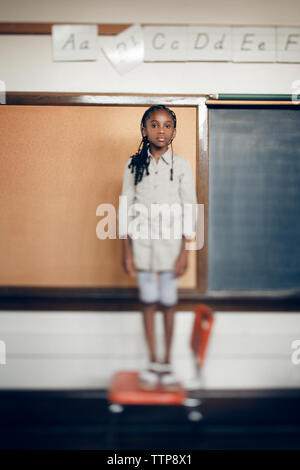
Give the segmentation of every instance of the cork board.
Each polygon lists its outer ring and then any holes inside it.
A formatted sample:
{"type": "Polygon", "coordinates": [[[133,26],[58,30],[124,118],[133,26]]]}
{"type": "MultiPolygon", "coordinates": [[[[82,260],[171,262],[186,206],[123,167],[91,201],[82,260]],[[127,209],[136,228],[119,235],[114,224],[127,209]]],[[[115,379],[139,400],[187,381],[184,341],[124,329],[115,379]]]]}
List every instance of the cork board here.
{"type": "MultiPolygon", "coordinates": [[[[0,173],[1,195],[0,199],[1,221],[0,244],[0,285],[12,286],[83,287],[136,287],[136,281],[128,277],[121,265],[121,242],[118,238],[101,240],[97,237],[96,228],[101,217],[96,215],[97,206],[104,203],[113,204],[117,211],[125,164],[129,156],[136,152],[140,139],[139,123],[146,106],[3,106],[0,109],[1,142],[0,151],[0,173]]],[[[173,106],[178,120],[177,135],[173,144],[174,152],[185,157],[191,162],[196,180],[196,108],[173,106]]],[[[179,288],[196,288],[196,251],[189,251],[189,268],[185,275],[179,278],[179,288]]]]}

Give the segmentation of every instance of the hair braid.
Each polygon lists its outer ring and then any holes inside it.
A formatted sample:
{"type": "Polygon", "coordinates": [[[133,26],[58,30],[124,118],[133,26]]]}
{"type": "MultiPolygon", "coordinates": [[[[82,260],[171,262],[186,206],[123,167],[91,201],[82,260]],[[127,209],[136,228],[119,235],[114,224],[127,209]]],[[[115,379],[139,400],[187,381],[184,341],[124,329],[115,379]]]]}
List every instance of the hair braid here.
{"type": "MultiPolygon", "coordinates": [[[[148,153],[150,146],[148,139],[145,135],[141,140],[137,153],[131,156],[131,161],[128,166],[129,170],[131,167],[131,173],[135,172],[134,183],[135,185],[143,179],[144,173],[149,176],[149,172],[148,168],[150,163],[150,157],[148,153]]],[[[142,128],[144,128],[146,124],[146,121],[154,111],[159,110],[163,110],[169,113],[172,118],[174,124],[174,128],[176,128],[177,119],[175,113],[170,109],[163,105],[154,105],[147,109],[144,114],[141,121],[140,128],[142,133],[142,128]]],[[[172,156],[172,168],[170,172],[170,179],[173,180],[173,153],[172,142],[171,140],[172,156]]]]}
{"type": "Polygon", "coordinates": [[[137,153],[131,157],[131,161],[128,166],[128,168],[131,168],[131,173],[133,173],[135,168],[135,175],[134,184],[136,185],[143,177],[145,171],[148,176],[149,172],[148,168],[150,163],[150,157],[148,154],[149,143],[146,135],[142,140],[139,146],[137,153]]]}

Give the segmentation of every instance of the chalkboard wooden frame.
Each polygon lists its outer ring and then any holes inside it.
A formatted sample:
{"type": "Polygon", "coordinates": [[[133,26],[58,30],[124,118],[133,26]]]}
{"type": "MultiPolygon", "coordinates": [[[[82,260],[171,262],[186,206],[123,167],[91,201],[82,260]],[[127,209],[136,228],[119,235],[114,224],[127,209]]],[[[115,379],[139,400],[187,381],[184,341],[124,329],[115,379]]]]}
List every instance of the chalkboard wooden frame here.
{"type": "MultiPolygon", "coordinates": [[[[193,310],[197,303],[204,302],[216,309],[235,311],[261,310],[266,311],[295,311],[300,310],[300,290],[295,292],[274,292],[262,294],[261,292],[241,293],[229,292],[225,294],[205,294],[207,274],[208,205],[209,183],[209,140],[208,129],[209,109],[207,105],[221,106],[220,101],[206,100],[206,95],[150,95],[78,93],[9,92],[6,95],[6,105],[30,105],[73,106],[99,106],[103,105],[122,106],[130,105],[145,106],[156,104],[164,104],[168,106],[176,106],[195,107],[197,111],[197,193],[198,203],[204,204],[205,229],[204,234],[204,247],[197,252],[197,288],[191,289],[179,289],[179,297],[178,310],[193,310]]],[[[20,287],[2,286],[0,290],[0,310],[30,310],[34,311],[47,310],[70,310],[74,311],[91,310],[117,311],[140,310],[136,288],[62,288],[20,287]]],[[[275,106],[270,102],[252,102],[249,106],[275,106]]],[[[295,106],[290,101],[277,106],[295,106]]]]}

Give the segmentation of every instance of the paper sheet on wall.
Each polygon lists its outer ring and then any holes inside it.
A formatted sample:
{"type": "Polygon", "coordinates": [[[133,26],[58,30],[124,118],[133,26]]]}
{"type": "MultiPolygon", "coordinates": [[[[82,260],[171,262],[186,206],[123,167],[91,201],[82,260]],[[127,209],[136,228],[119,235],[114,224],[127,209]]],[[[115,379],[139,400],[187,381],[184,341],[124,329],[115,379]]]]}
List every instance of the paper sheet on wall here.
{"type": "Polygon", "coordinates": [[[241,27],[233,27],[233,62],[276,62],[276,48],[275,27],[259,27],[243,26],[241,27]]]}
{"type": "Polygon", "coordinates": [[[98,37],[98,25],[52,25],[52,41],[53,61],[69,61],[92,60],[97,60],[97,48],[96,48],[98,37]]]}
{"type": "Polygon", "coordinates": [[[145,62],[171,62],[186,61],[187,57],[187,26],[146,26],[143,28],[145,44],[145,62]]]}
{"type": "Polygon", "coordinates": [[[144,45],[142,29],[139,25],[133,25],[121,33],[107,41],[102,45],[102,49],[108,59],[119,73],[122,74],[126,73],[135,68],[143,62],[144,58],[144,45]]]}
{"type": "Polygon", "coordinates": [[[98,37],[98,25],[69,25],[52,25],[52,52],[54,61],[68,61],[91,60],[97,60],[97,50],[96,46],[98,37]]]}
{"type": "Polygon", "coordinates": [[[277,51],[277,62],[300,62],[300,27],[276,27],[277,51]]]}

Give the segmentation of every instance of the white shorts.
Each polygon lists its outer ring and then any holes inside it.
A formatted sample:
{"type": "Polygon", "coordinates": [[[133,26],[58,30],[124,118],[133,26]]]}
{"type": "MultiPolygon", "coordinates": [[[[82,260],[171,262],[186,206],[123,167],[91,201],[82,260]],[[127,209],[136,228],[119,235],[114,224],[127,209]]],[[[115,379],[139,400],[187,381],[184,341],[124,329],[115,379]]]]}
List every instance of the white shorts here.
{"type": "Polygon", "coordinates": [[[164,306],[169,307],[173,306],[177,303],[178,299],[177,293],[178,279],[175,275],[174,270],[170,271],[163,271],[156,273],[151,271],[137,270],[137,279],[139,291],[139,300],[145,303],[149,303],[160,302],[164,306]]]}

